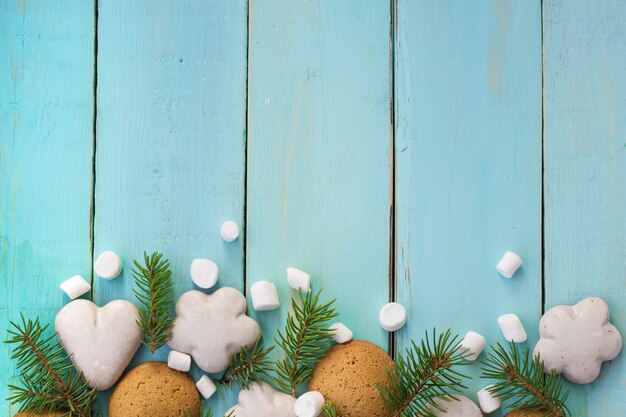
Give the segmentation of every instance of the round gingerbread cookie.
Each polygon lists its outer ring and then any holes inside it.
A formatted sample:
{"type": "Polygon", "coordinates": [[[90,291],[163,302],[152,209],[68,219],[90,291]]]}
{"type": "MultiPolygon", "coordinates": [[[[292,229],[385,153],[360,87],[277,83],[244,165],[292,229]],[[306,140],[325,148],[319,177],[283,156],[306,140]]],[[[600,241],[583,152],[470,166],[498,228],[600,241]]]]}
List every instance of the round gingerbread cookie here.
{"type": "Polygon", "coordinates": [[[55,411],[51,412],[36,413],[24,412],[20,412],[17,414],[13,416],[15,417],[57,417],[62,416],[67,414],[67,412],[65,411],[55,411]]]}
{"type": "Polygon", "coordinates": [[[194,382],[188,374],[171,369],[165,363],[157,362],[148,362],[135,367],[122,378],[115,388],[110,398],[108,409],[108,417],[199,417],[201,412],[201,403],[199,393],[194,382]]]}
{"type": "Polygon", "coordinates": [[[544,417],[549,415],[545,412],[536,411],[530,412],[526,410],[517,410],[506,415],[506,417],[544,417]]]}
{"type": "Polygon", "coordinates": [[[344,417],[392,417],[392,411],[378,393],[376,385],[389,386],[388,371],[393,368],[393,362],[389,355],[379,347],[366,341],[355,340],[348,343],[336,345],[329,349],[325,356],[316,364],[309,382],[309,389],[321,392],[324,396],[326,401],[334,405],[338,414],[344,417]]]}

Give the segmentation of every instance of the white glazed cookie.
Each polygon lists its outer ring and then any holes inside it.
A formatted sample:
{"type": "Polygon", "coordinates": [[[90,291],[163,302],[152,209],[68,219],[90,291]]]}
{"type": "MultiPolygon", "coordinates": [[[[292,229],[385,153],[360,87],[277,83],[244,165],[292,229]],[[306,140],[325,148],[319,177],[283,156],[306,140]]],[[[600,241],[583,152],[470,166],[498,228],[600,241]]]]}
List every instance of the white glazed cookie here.
{"type": "Polygon", "coordinates": [[[433,407],[432,411],[436,417],[482,417],[483,415],[479,407],[470,399],[464,396],[456,395],[454,400],[448,401],[439,399],[435,401],[439,407],[445,411],[438,410],[433,407]]]}
{"type": "Polygon", "coordinates": [[[619,353],[622,346],[622,341],[620,333],[609,321],[609,308],[605,301],[597,297],[585,298],[574,306],[556,306],[545,313],[540,322],[540,339],[534,350],[534,356],[539,355],[544,362],[546,371],[554,370],[558,373],[562,373],[571,382],[582,384],[590,383],[596,379],[600,373],[602,362],[614,359],[619,353]]]}
{"type": "Polygon", "coordinates": [[[191,355],[198,367],[209,373],[221,372],[227,369],[234,354],[238,353],[243,345],[251,349],[260,336],[260,328],[256,322],[246,315],[246,301],[243,295],[237,290],[233,288],[222,288],[211,294],[206,294],[202,292],[193,290],[185,293],[180,297],[176,305],[176,317],[172,332],[172,337],[168,344],[171,349],[191,355]]]}
{"type": "Polygon", "coordinates": [[[68,303],[56,316],[55,327],[63,346],[77,369],[83,373],[83,377],[91,387],[101,391],[110,388],[119,378],[141,344],[142,336],[141,330],[137,323],[139,319],[139,312],[133,304],[124,300],[115,300],[100,308],[91,301],[80,299],[68,303]]]}
{"type": "Polygon", "coordinates": [[[231,415],[237,417],[295,417],[294,408],[296,400],[294,397],[274,390],[269,384],[262,382],[254,382],[240,392],[238,398],[238,403],[227,412],[225,416],[231,415]]]}

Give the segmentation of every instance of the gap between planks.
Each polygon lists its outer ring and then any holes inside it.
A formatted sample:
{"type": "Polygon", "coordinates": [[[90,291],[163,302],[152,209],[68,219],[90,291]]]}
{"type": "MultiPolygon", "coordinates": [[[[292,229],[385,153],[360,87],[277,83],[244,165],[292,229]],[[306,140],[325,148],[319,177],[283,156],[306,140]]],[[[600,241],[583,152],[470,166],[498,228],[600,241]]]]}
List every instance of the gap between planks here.
{"type": "Polygon", "coordinates": [[[98,0],[94,0],[94,32],[92,85],[93,83],[92,98],[93,102],[92,107],[92,171],[90,211],[90,228],[89,232],[90,236],[90,246],[89,250],[90,258],[88,263],[90,266],[89,280],[91,287],[89,294],[89,298],[92,302],[95,296],[94,291],[94,274],[93,267],[95,252],[95,225],[96,203],[96,174],[97,130],[97,97],[98,75],[98,0]]]}

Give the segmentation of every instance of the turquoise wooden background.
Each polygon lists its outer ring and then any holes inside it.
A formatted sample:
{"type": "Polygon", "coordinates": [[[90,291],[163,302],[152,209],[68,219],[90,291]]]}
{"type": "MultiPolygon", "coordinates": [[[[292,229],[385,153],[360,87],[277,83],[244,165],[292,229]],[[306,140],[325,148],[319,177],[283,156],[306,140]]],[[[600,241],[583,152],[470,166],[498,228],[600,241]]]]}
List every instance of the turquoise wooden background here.
{"type": "MultiPolygon", "coordinates": [[[[287,304],[286,266],[297,266],[312,273],[314,286],[337,298],[343,321],[355,330],[356,337],[370,340],[394,352],[433,327],[480,331],[492,342],[502,341],[495,317],[506,312],[517,312],[526,324],[531,344],[538,338],[537,321],[546,308],[596,294],[609,301],[614,322],[626,335],[626,2],[621,0],[433,0],[361,1],[193,0],[0,0],[0,335],[21,310],[49,321],[67,300],[56,286],[77,272],[94,281],[92,297],[99,305],[120,297],[131,299],[131,261],[145,250],[162,250],[173,261],[178,295],[192,287],[187,268],[194,257],[210,257],[221,266],[220,284],[246,289],[257,280],[270,279],[278,284],[284,308],[287,304]],[[377,325],[378,309],[390,298],[407,305],[410,321],[393,339],[377,325]],[[109,248],[124,258],[125,274],[114,282],[92,278],[93,255],[109,248]],[[524,257],[524,268],[510,281],[499,277],[493,266],[507,248],[524,257]],[[241,239],[229,245],[221,241],[217,230],[226,218],[245,226],[241,239]]],[[[626,416],[626,360],[606,364],[598,382],[575,389],[570,403],[574,417],[626,416]]],[[[6,383],[16,377],[5,346],[0,347],[0,399],[7,398],[6,383]]],[[[268,340],[287,313],[282,310],[256,315],[268,340]]],[[[218,413],[234,402],[235,395],[209,401],[218,413]]],[[[153,358],[142,349],[134,362],[153,358]]],[[[484,384],[474,378],[469,395],[484,384]]],[[[0,413],[15,413],[3,402],[0,413]]],[[[154,356],[162,361],[165,348],[154,356]]]]}

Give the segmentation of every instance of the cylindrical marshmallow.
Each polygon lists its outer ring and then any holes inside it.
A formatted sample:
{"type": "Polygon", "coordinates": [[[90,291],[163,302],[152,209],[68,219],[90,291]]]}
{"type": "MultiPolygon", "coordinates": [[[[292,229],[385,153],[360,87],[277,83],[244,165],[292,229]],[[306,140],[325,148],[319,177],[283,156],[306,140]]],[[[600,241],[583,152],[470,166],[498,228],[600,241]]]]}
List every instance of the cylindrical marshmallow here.
{"type": "Polygon", "coordinates": [[[193,259],[190,269],[190,273],[193,283],[202,289],[208,289],[212,287],[217,283],[219,270],[218,266],[212,261],[208,259],[193,259]]]}
{"type": "Polygon", "coordinates": [[[484,337],[478,333],[473,331],[469,331],[465,336],[461,342],[459,349],[464,358],[470,361],[476,360],[486,346],[486,341],[484,337]]]}
{"type": "Polygon", "coordinates": [[[480,406],[481,410],[485,413],[491,413],[496,410],[501,406],[501,400],[495,395],[488,391],[494,386],[490,385],[477,392],[477,396],[480,406]]]}
{"type": "Polygon", "coordinates": [[[74,299],[88,292],[91,288],[90,284],[80,275],[76,275],[64,281],[59,287],[72,299],[74,299]]]}
{"type": "Polygon", "coordinates": [[[227,242],[232,242],[236,240],[239,236],[240,232],[239,227],[234,221],[228,221],[224,222],[220,229],[220,234],[223,240],[227,242]]]}
{"type": "Polygon", "coordinates": [[[353,337],[353,332],[347,327],[342,323],[338,322],[333,324],[329,327],[332,331],[332,337],[337,343],[342,344],[351,341],[353,337]]]}
{"type": "Polygon", "coordinates": [[[380,324],[385,330],[390,331],[395,331],[403,327],[406,322],[406,310],[402,305],[398,303],[393,302],[389,303],[382,307],[379,314],[379,320],[380,324]]]}
{"type": "Polygon", "coordinates": [[[507,251],[503,256],[496,266],[496,268],[501,275],[507,278],[511,278],[522,264],[523,262],[520,256],[515,253],[511,251],[507,251]]]}
{"type": "Polygon", "coordinates": [[[500,328],[506,340],[515,342],[516,343],[521,343],[527,341],[527,335],[523,325],[521,321],[517,315],[510,313],[498,317],[497,321],[500,328]]]}
{"type": "Polygon", "coordinates": [[[191,357],[187,354],[173,350],[169,352],[167,363],[169,367],[176,370],[184,372],[189,372],[191,365],[191,357]]]}
{"type": "Polygon", "coordinates": [[[94,264],[94,270],[95,274],[104,279],[110,280],[114,279],[120,275],[122,268],[122,263],[120,257],[115,253],[111,251],[105,251],[100,254],[94,264]]]}
{"type": "Polygon", "coordinates": [[[292,288],[296,290],[300,290],[305,293],[310,291],[310,275],[307,273],[296,268],[290,267],[287,270],[287,275],[289,284],[292,288]]]}
{"type": "Polygon", "coordinates": [[[323,407],[325,403],[325,399],[321,393],[317,391],[310,391],[301,395],[296,401],[294,405],[294,412],[297,417],[318,417],[322,412],[323,407]]]}
{"type": "Polygon", "coordinates": [[[203,375],[196,383],[196,387],[205,400],[208,400],[217,390],[215,385],[213,381],[207,375],[203,375]]]}
{"type": "Polygon", "coordinates": [[[268,281],[258,281],[251,286],[250,291],[254,310],[259,311],[268,311],[276,309],[280,306],[279,296],[278,295],[277,290],[274,284],[268,281]]]}

